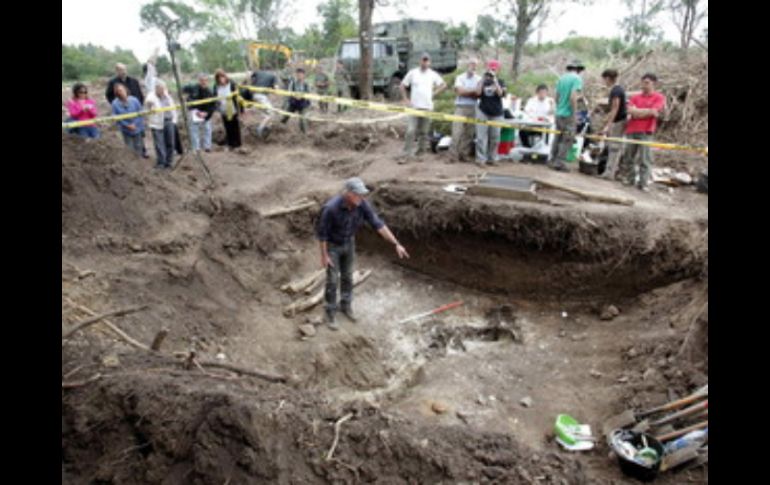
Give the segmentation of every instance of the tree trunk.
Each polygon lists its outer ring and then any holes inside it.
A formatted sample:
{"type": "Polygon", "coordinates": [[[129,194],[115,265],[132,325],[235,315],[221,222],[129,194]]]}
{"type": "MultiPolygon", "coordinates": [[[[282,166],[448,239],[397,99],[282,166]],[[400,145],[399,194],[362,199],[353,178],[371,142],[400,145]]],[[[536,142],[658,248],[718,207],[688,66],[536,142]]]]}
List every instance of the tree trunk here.
{"type": "Polygon", "coordinates": [[[373,47],[372,24],[372,16],[374,5],[374,0],[359,0],[359,21],[360,65],[359,90],[362,99],[370,99],[372,96],[372,61],[373,47]]]}
{"type": "Polygon", "coordinates": [[[512,77],[511,82],[515,82],[520,74],[520,65],[523,54],[523,49],[527,39],[531,21],[528,17],[525,9],[520,9],[516,23],[516,29],[514,35],[514,40],[515,42],[513,51],[512,72],[512,77]]]}

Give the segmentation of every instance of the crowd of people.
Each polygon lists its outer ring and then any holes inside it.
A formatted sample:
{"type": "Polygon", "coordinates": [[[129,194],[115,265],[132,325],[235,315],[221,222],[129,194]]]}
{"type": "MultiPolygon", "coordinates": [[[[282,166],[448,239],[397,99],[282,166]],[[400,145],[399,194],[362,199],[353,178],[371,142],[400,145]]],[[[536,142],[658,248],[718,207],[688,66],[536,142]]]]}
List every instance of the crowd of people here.
{"type": "MultiPolygon", "coordinates": [[[[152,58],[144,67],[144,85],[149,95],[145,98],[140,82],[127,74],[126,65],[115,65],[116,76],[109,80],[105,93],[113,115],[123,115],[166,107],[158,113],[119,120],[117,125],[126,145],[139,155],[149,159],[145,141],[148,126],[155,148],[158,169],[173,167],[173,152],[183,153],[178,127],[179,116],[165,83],[157,75],[152,58]]],[[[200,73],[196,82],[182,88],[188,103],[214,98],[218,99],[190,106],[187,113],[192,150],[210,152],[212,145],[212,118],[218,113],[224,126],[226,145],[231,151],[242,153],[241,119],[245,106],[232,94],[237,92],[245,99],[259,104],[262,115],[255,133],[262,138],[267,138],[273,116],[272,105],[267,95],[240,88],[221,68],[213,75],[213,85],[209,86],[209,74],[200,73]]],[[[565,73],[558,78],[552,98],[548,86],[540,84],[521,110],[528,119],[556,129],[549,159],[549,166],[556,171],[569,171],[567,163],[578,133],[576,129],[582,122],[578,105],[583,95],[583,74],[585,67],[579,60],[567,64],[565,73]]],[[[656,76],[650,73],[643,75],[641,92],[628,98],[624,89],[618,82],[619,72],[608,68],[601,75],[609,91],[607,120],[597,133],[608,137],[644,141],[652,140],[657,127],[657,119],[665,107],[665,97],[655,90],[656,76]]],[[[508,93],[506,82],[500,77],[501,62],[489,59],[482,74],[478,73],[479,60],[469,58],[463,72],[454,78],[455,107],[454,114],[483,121],[499,122],[512,117],[510,113],[519,105],[516,97],[508,93]]],[[[339,97],[350,97],[351,76],[342,61],[337,61],[332,79],[319,64],[314,68],[312,81],[307,79],[305,69],[288,64],[279,76],[268,66],[253,72],[248,80],[251,86],[276,89],[281,88],[296,93],[334,94],[339,97]]],[[[452,124],[451,161],[473,161],[480,166],[496,165],[514,144],[514,129],[478,124],[456,122],[452,124]]],[[[652,153],[648,145],[609,141],[606,169],[601,175],[647,191],[651,179],[652,153]]],[[[430,54],[426,53],[420,57],[420,64],[405,75],[399,86],[404,104],[414,110],[433,111],[435,97],[447,88],[445,81],[431,66],[430,54]]],[[[95,123],[86,123],[98,117],[97,105],[82,82],[72,87],[72,97],[66,105],[70,121],[86,122],[68,131],[81,136],[97,139],[101,135],[95,123]]],[[[404,147],[397,163],[420,160],[419,155],[429,150],[431,138],[431,120],[427,116],[408,116],[404,147]]],[[[301,133],[308,132],[307,112],[312,103],[303,96],[285,96],[281,123],[287,123],[294,113],[298,119],[301,133]]],[[[521,144],[531,147],[536,130],[518,129],[521,144]]],[[[318,102],[320,113],[329,113],[328,102],[318,102]]],[[[337,104],[337,112],[347,110],[346,106],[337,104]]]]}

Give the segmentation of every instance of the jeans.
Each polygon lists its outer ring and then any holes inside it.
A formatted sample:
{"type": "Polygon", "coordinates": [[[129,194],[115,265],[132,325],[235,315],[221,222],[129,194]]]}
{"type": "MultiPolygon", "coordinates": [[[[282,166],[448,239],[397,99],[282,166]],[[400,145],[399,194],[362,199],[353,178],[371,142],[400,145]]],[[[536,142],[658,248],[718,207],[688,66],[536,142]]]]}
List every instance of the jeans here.
{"type": "Polygon", "coordinates": [[[138,156],[143,156],[144,140],[144,131],[134,135],[130,135],[121,131],[125,144],[135,152],[138,156]]]}
{"type": "Polygon", "coordinates": [[[556,134],[553,143],[551,157],[551,167],[566,167],[565,163],[568,154],[575,142],[576,121],[574,116],[566,116],[568,117],[556,116],[556,129],[563,133],[556,134]]]}
{"type": "Polygon", "coordinates": [[[164,122],[164,126],[163,129],[152,129],[152,134],[157,156],[157,167],[169,168],[173,166],[174,146],[174,124],[169,120],[164,122]]]}
{"type": "Polygon", "coordinates": [[[350,239],[346,244],[339,245],[329,242],[327,246],[327,251],[334,267],[327,267],[327,274],[325,294],[325,305],[326,311],[332,314],[337,311],[337,288],[339,283],[340,289],[340,307],[349,309],[352,301],[353,279],[353,268],[355,257],[355,243],[354,239],[350,239]]]}
{"type": "MultiPolygon", "coordinates": [[[[651,148],[645,145],[627,144],[625,152],[620,162],[619,173],[622,182],[631,185],[635,184],[638,167],[639,175],[638,187],[646,187],[650,182],[653,162],[652,157],[651,148]]],[[[652,135],[645,133],[634,133],[626,135],[628,139],[644,141],[652,141],[652,135]]]]}
{"type": "MultiPolygon", "coordinates": [[[[94,125],[92,126],[85,126],[73,128],[69,128],[67,131],[68,133],[84,137],[91,138],[100,138],[100,133],[97,127],[94,125]]],[[[66,120],[66,122],[71,122],[78,121],[71,117],[66,120]]]]}
{"type": "MultiPolygon", "coordinates": [[[[491,159],[495,162],[499,161],[498,147],[500,138],[500,128],[482,125],[476,125],[476,159],[477,163],[485,163],[491,159]]],[[[476,113],[476,118],[487,121],[502,121],[503,116],[489,116],[477,108],[476,113]]]]}
{"type": "Polygon", "coordinates": [[[408,156],[415,156],[424,151],[429,151],[430,146],[429,139],[429,135],[431,123],[431,119],[414,116],[409,116],[407,130],[405,138],[404,154],[408,156]]]}
{"type": "Polygon", "coordinates": [[[212,134],[211,119],[198,123],[196,123],[190,118],[190,135],[192,146],[194,151],[200,151],[200,129],[203,128],[204,133],[203,144],[203,148],[210,150],[212,143],[212,134]]]}
{"type": "MultiPolygon", "coordinates": [[[[287,107],[285,107],[285,111],[292,113],[299,113],[299,123],[301,132],[307,134],[308,123],[305,114],[306,108],[295,104],[291,104],[287,107]]],[[[281,123],[287,123],[291,116],[284,115],[281,120],[281,123]]]]}
{"type": "MultiPolygon", "coordinates": [[[[623,151],[623,144],[616,142],[608,142],[608,157],[607,164],[603,176],[610,179],[614,178],[619,165],[619,161],[623,151]]],[[[610,129],[609,136],[615,138],[622,138],[626,128],[627,120],[621,120],[612,124],[610,129]]]]}
{"type": "MultiPolygon", "coordinates": [[[[452,151],[454,156],[460,160],[463,160],[468,157],[473,153],[473,144],[475,125],[469,123],[453,122],[452,127],[452,151]]],[[[471,118],[476,116],[475,109],[475,105],[456,105],[454,114],[460,116],[471,118]]]]}

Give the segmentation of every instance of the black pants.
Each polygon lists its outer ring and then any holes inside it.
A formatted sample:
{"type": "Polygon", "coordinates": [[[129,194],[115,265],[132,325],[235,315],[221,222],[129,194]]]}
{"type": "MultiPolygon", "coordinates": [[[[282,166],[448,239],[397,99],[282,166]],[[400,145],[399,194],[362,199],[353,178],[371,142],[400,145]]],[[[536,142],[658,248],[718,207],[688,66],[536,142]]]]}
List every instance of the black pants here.
{"type": "Polygon", "coordinates": [[[240,130],[239,119],[238,115],[233,115],[233,117],[228,121],[225,115],[222,119],[226,133],[226,137],[228,146],[232,148],[237,148],[241,146],[241,135],[240,130]]]}
{"type": "Polygon", "coordinates": [[[183,155],[184,151],[178,127],[175,123],[174,128],[174,134],[175,148],[176,152],[180,155],[183,155]]]}

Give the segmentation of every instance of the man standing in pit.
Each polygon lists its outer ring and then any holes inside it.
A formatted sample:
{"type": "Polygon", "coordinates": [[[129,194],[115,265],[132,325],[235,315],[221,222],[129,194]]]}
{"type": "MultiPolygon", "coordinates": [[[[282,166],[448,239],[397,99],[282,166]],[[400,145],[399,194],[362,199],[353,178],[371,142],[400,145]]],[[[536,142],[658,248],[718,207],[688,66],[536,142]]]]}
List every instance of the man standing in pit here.
{"type": "Polygon", "coordinates": [[[355,176],[345,182],[342,193],[328,200],[323,206],[317,229],[317,238],[320,242],[321,266],[327,270],[325,298],[325,319],[331,330],[338,330],[335,315],[337,308],[337,292],[338,282],[340,287],[340,311],[352,322],[357,322],[352,310],[353,268],[355,253],[355,233],[365,221],[387,241],[394,245],[397,255],[401,258],[410,257],[406,250],[398,241],[390,230],[378,216],[364,197],[369,191],[361,179],[355,176]]]}

